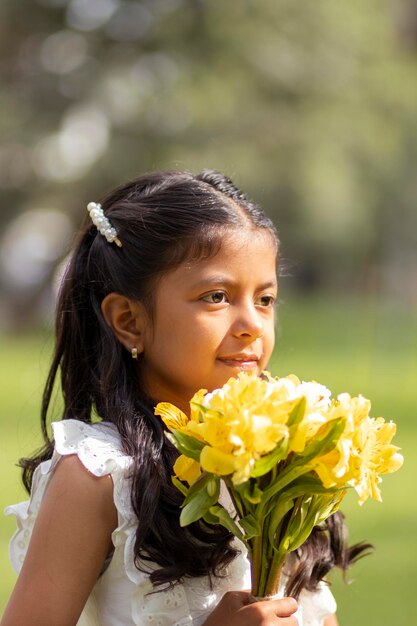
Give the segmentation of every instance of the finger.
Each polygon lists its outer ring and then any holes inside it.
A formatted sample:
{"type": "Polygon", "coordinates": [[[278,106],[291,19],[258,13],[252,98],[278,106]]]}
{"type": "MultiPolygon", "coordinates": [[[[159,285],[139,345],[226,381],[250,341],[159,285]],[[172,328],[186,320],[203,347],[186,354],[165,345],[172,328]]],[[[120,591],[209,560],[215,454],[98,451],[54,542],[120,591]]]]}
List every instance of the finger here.
{"type": "Polygon", "coordinates": [[[225,593],[222,599],[232,610],[237,610],[249,604],[250,602],[250,592],[246,591],[230,591],[225,593]]]}
{"type": "Polygon", "coordinates": [[[279,625],[280,626],[299,626],[299,622],[298,622],[297,618],[292,616],[293,617],[284,618],[280,618],[279,625]]]}
{"type": "Polygon", "coordinates": [[[279,600],[270,601],[271,607],[276,615],[283,618],[290,617],[297,611],[298,607],[297,601],[291,597],[286,597],[279,600]]]}
{"type": "Polygon", "coordinates": [[[274,610],[276,609],[278,603],[280,608],[283,612],[283,617],[289,616],[296,612],[298,608],[298,604],[296,600],[290,596],[282,598],[277,599],[265,598],[255,598],[250,591],[245,591],[240,593],[247,595],[246,600],[244,597],[244,604],[253,604],[262,603],[262,606],[267,606],[274,610]]]}
{"type": "Polygon", "coordinates": [[[244,607],[240,609],[249,615],[249,613],[255,617],[273,620],[271,623],[275,623],[275,618],[280,618],[279,622],[281,626],[282,622],[281,620],[291,620],[287,623],[295,626],[299,622],[293,617],[292,617],[297,610],[298,605],[295,599],[290,597],[274,600],[261,600],[244,607]]]}

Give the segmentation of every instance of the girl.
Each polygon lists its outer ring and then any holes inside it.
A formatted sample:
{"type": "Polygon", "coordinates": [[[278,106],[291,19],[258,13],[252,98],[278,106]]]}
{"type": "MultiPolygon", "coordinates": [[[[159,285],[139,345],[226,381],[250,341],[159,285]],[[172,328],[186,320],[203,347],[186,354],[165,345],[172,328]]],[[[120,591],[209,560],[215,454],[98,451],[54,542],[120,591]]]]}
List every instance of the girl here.
{"type": "MultiPolygon", "coordinates": [[[[162,423],[152,410],[158,401],[172,402],[186,412],[190,398],[200,388],[212,390],[243,369],[261,373],[266,367],[274,346],[274,305],[277,295],[278,240],[272,222],[223,175],[208,170],[196,176],[186,172],[162,172],[145,175],[113,191],[98,205],[93,203],[66,270],[59,297],[56,326],[56,348],[43,396],[42,425],[45,447],[32,458],[22,460],[24,483],[31,495],[29,502],[10,507],[6,512],[17,516],[18,530],[10,543],[12,564],[20,573],[1,626],[131,626],[255,626],[260,625],[293,626],[297,623],[295,598],[250,603],[248,565],[243,550],[224,528],[209,526],[201,520],[186,528],[179,527],[180,495],[170,481],[177,452],[165,437],[162,423]],[[48,436],[47,417],[59,369],[64,400],[63,419],[52,424],[53,440],[48,436]]],[[[299,599],[305,625],[335,626],[335,602],[322,579],[335,564],[345,569],[362,548],[347,549],[342,539],[342,519],[335,515],[325,527],[317,530],[289,564],[286,593],[299,599]]]]}

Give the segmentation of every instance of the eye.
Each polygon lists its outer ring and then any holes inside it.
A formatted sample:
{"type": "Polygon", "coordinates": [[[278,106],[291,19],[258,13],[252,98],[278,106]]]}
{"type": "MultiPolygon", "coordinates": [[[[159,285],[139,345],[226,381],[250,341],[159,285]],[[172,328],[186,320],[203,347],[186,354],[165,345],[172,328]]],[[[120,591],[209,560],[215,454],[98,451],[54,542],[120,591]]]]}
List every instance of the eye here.
{"type": "Polygon", "coordinates": [[[203,301],[213,304],[218,304],[227,302],[227,298],[225,293],[221,291],[216,291],[205,295],[202,298],[203,301]]]}
{"type": "Polygon", "coordinates": [[[275,297],[271,295],[264,295],[259,298],[258,303],[260,306],[268,308],[273,306],[275,302],[275,297]]]}

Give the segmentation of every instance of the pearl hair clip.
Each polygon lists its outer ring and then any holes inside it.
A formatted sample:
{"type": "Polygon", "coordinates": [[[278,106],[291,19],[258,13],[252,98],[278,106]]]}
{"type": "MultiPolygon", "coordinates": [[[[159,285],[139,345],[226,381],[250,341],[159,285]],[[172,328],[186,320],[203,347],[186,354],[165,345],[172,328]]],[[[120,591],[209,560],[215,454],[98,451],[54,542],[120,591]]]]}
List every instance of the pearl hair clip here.
{"type": "Polygon", "coordinates": [[[101,235],[103,235],[109,243],[115,242],[118,247],[122,247],[122,243],[118,237],[117,231],[112,227],[108,219],[105,215],[100,203],[90,202],[87,206],[88,211],[91,219],[93,223],[97,228],[101,235]]]}

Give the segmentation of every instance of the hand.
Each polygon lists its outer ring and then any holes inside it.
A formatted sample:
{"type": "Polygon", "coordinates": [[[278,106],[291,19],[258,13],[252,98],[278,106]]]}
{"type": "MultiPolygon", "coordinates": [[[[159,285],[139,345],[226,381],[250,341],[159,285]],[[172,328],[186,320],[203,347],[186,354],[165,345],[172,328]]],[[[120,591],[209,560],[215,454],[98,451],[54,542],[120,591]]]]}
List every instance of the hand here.
{"type": "Polygon", "coordinates": [[[227,592],[202,626],[298,626],[298,621],[293,615],[297,609],[297,601],[289,597],[277,600],[271,600],[250,603],[250,593],[245,591],[238,592],[227,592]]]}

